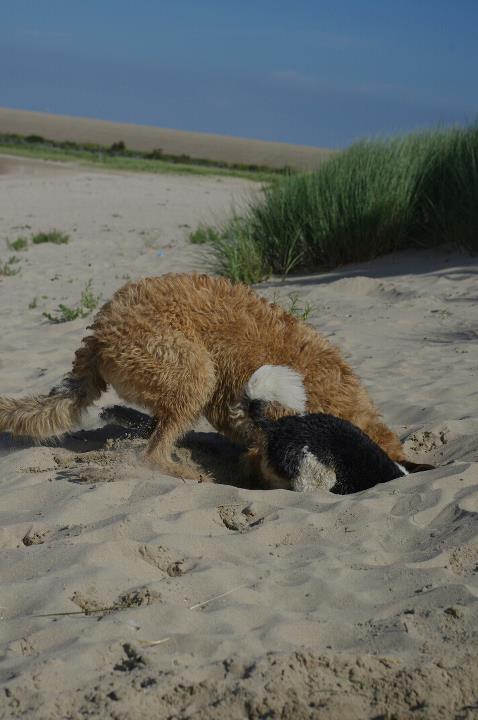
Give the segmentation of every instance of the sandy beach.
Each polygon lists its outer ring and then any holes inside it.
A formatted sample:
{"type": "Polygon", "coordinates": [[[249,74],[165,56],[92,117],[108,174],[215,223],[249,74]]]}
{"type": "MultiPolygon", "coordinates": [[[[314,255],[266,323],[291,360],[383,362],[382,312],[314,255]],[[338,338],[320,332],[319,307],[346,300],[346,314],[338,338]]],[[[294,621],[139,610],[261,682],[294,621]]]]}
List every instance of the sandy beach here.
{"type": "MultiPolygon", "coordinates": [[[[135,430],[101,422],[100,409],[119,400],[107,392],[78,431],[45,446],[0,435],[0,718],[66,718],[259,720],[452,718],[464,720],[478,718],[478,259],[445,249],[403,252],[326,273],[269,281],[256,287],[259,293],[288,305],[292,294],[313,307],[308,321],[339,347],[366,385],[384,417],[404,441],[410,459],[436,465],[436,469],[407,476],[353,496],[244,488],[237,466],[239,449],[211,431],[204,421],[184,439],[180,451],[201,462],[217,478],[214,484],[192,484],[152,471],[139,460],[145,441],[135,430]]],[[[14,276],[0,276],[0,394],[46,393],[67,371],[91,316],[56,325],[42,315],[56,312],[58,305],[76,306],[86,285],[105,302],[126,280],[173,271],[205,270],[205,247],[190,244],[188,234],[200,224],[223,218],[261,192],[258,184],[233,178],[120,173],[2,156],[0,160],[0,262],[16,256],[14,276]],[[68,245],[31,245],[24,251],[10,250],[6,242],[55,228],[70,235],[68,245]]]]}

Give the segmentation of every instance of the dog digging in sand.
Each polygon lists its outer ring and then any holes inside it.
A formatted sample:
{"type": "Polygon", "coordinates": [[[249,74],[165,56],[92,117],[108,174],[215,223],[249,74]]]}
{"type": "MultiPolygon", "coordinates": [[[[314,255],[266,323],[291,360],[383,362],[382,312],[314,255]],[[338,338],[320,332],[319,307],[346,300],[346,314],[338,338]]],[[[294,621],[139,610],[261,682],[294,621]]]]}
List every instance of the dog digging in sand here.
{"type": "Polygon", "coordinates": [[[260,440],[255,439],[260,451],[260,466],[262,477],[269,487],[303,491],[325,489],[337,494],[354,493],[403,476],[408,473],[404,467],[391,459],[369,436],[347,421],[325,413],[305,413],[307,399],[301,376],[296,372],[287,367],[264,365],[254,373],[244,388],[243,396],[237,404],[236,411],[260,433],[260,440]],[[266,417],[275,403],[290,410],[293,414],[272,420],[266,417]]]}
{"type": "MultiPolygon", "coordinates": [[[[179,462],[174,456],[175,441],[203,414],[215,429],[248,448],[248,460],[252,467],[260,461],[260,433],[234,409],[245,385],[254,372],[264,364],[288,366],[302,376],[307,399],[306,411],[329,413],[349,421],[365,432],[396,462],[404,461],[404,453],[399,439],[381,420],[377,409],[354,373],[338,351],[312,327],[294,317],[278,305],[270,303],[242,284],[233,284],[226,279],[196,274],[170,274],[129,283],[117,291],[109,302],[102,306],[75,356],[72,369],[49,394],[18,398],[0,397],[0,430],[38,439],[61,435],[80,423],[82,413],[111,385],[124,401],[147,408],[156,423],[146,448],[146,459],[167,474],[197,480],[205,479],[204,471],[192,464],[179,462]]],[[[288,414],[288,410],[277,403],[270,410],[272,419],[288,414]]]]}

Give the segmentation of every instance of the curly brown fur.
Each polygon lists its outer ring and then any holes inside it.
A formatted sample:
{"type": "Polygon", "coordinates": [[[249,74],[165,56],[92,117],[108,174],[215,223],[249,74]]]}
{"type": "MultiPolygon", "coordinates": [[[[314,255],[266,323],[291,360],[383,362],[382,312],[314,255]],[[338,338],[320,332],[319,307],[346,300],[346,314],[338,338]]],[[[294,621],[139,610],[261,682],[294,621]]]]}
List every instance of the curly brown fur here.
{"type": "Polygon", "coordinates": [[[40,438],[67,431],[79,418],[83,410],[110,384],[124,400],[147,408],[157,421],[146,452],[148,459],[173,475],[198,479],[202,476],[199,469],[179,464],[172,456],[175,442],[200,415],[205,415],[215,428],[233,440],[249,446],[254,445],[254,431],[235,419],[231,409],[252,373],[263,364],[286,365],[301,373],[308,398],[307,411],[327,412],[351,421],[369,435],[396,461],[404,458],[399,438],[381,421],[376,408],[356,376],[337,350],[314,329],[292,316],[279,306],[270,303],[242,284],[231,284],[227,279],[195,274],[169,274],[124,285],[99,311],[91,328],[92,334],[84,338],[82,347],[78,350],[69,377],[78,382],[63,394],[23,399],[0,398],[0,429],[40,438]]]}

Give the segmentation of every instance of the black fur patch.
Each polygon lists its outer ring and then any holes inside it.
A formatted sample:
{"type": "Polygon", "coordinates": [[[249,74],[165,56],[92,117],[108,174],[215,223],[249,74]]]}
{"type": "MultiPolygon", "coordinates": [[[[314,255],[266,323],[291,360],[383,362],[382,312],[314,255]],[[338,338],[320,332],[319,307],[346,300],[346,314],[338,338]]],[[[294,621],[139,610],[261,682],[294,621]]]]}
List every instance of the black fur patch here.
{"type": "Polygon", "coordinates": [[[260,427],[264,424],[267,424],[268,422],[264,417],[265,410],[267,406],[266,401],[258,399],[254,399],[248,401],[247,411],[250,417],[256,425],[260,427]]]}
{"type": "Polygon", "coordinates": [[[337,494],[355,493],[402,476],[404,474],[400,469],[377,444],[358,428],[350,423],[334,416],[322,413],[283,417],[276,421],[270,421],[260,418],[256,419],[261,409],[257,406],[254,420],[265,431],[267,438],[267,451],[269,463],[276,473],[292,483],[298,475],[305,448],[316,457],[318,461],[333,469],[336,475],[336,482],[331,491],[337,494]]]}

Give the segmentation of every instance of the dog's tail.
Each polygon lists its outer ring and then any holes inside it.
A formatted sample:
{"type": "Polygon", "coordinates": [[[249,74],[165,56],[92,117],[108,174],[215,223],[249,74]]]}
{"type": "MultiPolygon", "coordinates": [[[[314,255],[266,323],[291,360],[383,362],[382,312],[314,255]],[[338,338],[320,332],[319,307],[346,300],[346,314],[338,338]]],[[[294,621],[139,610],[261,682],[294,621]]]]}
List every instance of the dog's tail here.
{"type": "Polygon", "coordinates": [[[9,431],[16,436],[26,436],[37,439],[43,439],[60,435],[72,429],[79,421],[84,410],[97,399],[106,388],[106,384],[100,375],[97,365],[97,353],[96,340],[92,335],[84,339],[84,344],[76,353],[72,371],[66,375],[60,384],[52,389],[48,395],[27,396],[18,398],[0,397],[0,431],[9,431]]]}
{"type": "Polygon", "coordinates": [[[264,365],[255,371],[244,388],[244,394],[248,409],[248,415],[255,425],[261,425],[264,421],[264,415],[268,404],[278,404],[292,411],[300,413],[305,412],[307,399],[302,377],[297,371],[285,366],[264,365]]]}

